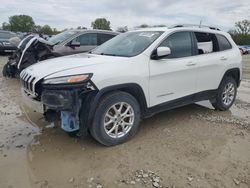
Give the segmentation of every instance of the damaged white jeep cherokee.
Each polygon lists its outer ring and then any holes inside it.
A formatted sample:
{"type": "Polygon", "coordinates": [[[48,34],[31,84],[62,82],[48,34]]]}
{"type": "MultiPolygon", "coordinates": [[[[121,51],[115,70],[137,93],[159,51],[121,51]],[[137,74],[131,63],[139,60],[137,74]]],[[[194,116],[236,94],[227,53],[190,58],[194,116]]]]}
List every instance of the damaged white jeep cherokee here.
{"type": "Polygon", "coordinates": [[[77,132],[84,133],[89,131],[94,138],[101,143],[108,146],[120,144],[126,141],[137,132],[140,120],[159,112],[203,100],[210,100],[216,110],[228,110],[234,102],[241,79],[241,53],[229,34],[214,28],[199,28],[181,25],[172,28],[156,28],[132,31],[119,35],[88,53],[62,57],[44,61],[27,68],[21,73],[22,90],[25,101],[39,112],[43,113],[56,112],[60,115],[62,129],[68,132],[77,132]]]}

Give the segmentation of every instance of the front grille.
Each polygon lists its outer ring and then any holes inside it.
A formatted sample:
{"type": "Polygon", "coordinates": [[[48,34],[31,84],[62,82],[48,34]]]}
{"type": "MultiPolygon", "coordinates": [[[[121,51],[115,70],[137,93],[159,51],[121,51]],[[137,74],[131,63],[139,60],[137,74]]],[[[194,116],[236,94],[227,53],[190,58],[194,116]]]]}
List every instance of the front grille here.
{"type": "Polygon", "coordinates": [[[20,75],[21,82],[23,87],[26,92],[30,94],[34,97],[38,96],[37,95],[36,91],[35,90],[35,83],[36,77],[35,77],[28,73],[24,71],[22,71],[20,75]]]}

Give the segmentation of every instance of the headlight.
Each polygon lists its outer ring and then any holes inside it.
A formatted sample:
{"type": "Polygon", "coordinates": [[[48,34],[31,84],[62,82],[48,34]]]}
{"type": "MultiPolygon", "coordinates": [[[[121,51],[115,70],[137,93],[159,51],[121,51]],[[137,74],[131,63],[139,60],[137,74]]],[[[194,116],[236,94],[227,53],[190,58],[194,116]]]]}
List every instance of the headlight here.
{"type": "Polygon", "coordinates": [[[60,77],[55,78],[45,79],[43,82],[43,84],[75,84],[84,82],[89,80],[92,76],[92,74],[84,74],[80,75],[76,75],[60,77]]]}
{"type": "Polygon", "coordinates": [[[9,42],[3,42],[3,45],[6,46],[10,46],[12,44],[9,42]]]}

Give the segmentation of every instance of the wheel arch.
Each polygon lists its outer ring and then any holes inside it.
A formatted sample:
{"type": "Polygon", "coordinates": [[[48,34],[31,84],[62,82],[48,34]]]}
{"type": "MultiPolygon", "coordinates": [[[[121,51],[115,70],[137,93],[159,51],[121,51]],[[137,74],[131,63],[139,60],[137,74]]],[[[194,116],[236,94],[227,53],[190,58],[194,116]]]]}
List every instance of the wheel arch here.
{"type": "Polygon", "coordinates": [[[89,120],[89,123],[93,122],[92,121],[92,119],[95,113],[95,111],[102,97],[112,92],[119,91],[127,92],[128,93],[132,95],[138,102],[139,103],[142,114],[143,115],[146,111],[147,107],[147,103],[145,95],[141,86],[135,83],[128,83],[126,84],[122,84],[111,86],[106,87],[98,91],[93,99],[90,109],[90,113],[89,113],[91,116],[89,120]]]}
{"type": "Polygon", "coordinates": [[[225,77],[230,76],[234,78],[236,82],[238,87],[240,86],[241,79],[240,70],[239,68],[234,68],[227,70],[224,74],[221,80],[222,83],[222,81],[225,77]]]}

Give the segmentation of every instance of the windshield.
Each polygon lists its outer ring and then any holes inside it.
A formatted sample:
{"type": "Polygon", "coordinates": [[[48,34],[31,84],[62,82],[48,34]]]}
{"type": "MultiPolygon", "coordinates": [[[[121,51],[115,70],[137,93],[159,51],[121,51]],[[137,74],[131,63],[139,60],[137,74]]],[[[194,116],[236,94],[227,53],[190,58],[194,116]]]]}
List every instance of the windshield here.
{"type": "Polygon", "coordinates": [[[14,33],[8,32],[0,32],[0,39],[9,39],[16,36],[14,33]]]}
{"type": "Polygon", "coordinates": [[[157,31],[140,31],[136,32],[129,32],[121,34],[108,41],[95,49],[90,53],[96,54],[103,55],[130,57],[135,56],[141,53],[157,39],[163,32],[157,31]]]}
{"type": "Polygon", "coordinates": [[[78,32],[76,31],[65,31],[52,37],[48,40],[49,42],[53,44],[53,45],[58,44],[66,40],[78,32]]]}

